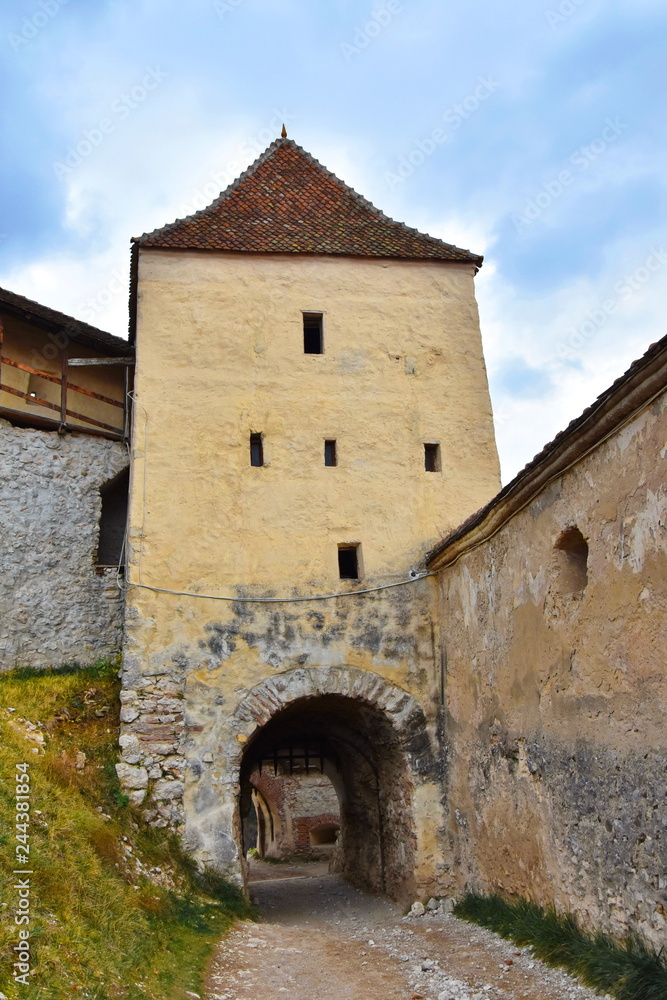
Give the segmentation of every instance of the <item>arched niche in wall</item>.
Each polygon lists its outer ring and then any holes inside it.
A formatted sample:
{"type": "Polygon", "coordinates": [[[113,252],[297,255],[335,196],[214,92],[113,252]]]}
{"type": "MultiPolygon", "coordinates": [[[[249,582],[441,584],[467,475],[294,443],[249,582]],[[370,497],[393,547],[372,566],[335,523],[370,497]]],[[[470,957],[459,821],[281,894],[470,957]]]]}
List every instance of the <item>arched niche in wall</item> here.
{"type": "Polygon", "coordinates": [[[564,530],[557,539],[554,549],[557,577],[557,587],[560,593],[565,595],[579,593],[586,588],[588,581],[588,544],[579,528],[572,526],[564,530]]]}

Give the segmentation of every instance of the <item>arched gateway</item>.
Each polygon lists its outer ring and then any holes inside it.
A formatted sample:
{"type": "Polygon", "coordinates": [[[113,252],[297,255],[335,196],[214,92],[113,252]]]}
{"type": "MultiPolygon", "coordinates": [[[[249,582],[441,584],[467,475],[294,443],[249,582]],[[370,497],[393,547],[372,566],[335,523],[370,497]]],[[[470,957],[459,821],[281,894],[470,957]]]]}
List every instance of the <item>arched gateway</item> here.
{"type": "Polygon", "coordinates": [[[250,774],[259,764],[276,771],[290,760],[308,758],[330,778],[338,795],[341,809],[341,834],[332,866],[346,877],[398,899],[408,899],[434,879],[425,849],[432,842],[437,828],[434,798],[427,790],[437,793],[436,759],[431,746],[424,712],[413,696],[371,672],[345,667],[298,668],[273,676],[254,687],[229,716],[220,720],[217,730],[219,753],[211,771],[200,775],[185,792],[186,839],[202,861],[243,880],[243,826],[251,808],[250,774]],[[216,764],[224,771],[224,782],[215,782],[216,764]]]}

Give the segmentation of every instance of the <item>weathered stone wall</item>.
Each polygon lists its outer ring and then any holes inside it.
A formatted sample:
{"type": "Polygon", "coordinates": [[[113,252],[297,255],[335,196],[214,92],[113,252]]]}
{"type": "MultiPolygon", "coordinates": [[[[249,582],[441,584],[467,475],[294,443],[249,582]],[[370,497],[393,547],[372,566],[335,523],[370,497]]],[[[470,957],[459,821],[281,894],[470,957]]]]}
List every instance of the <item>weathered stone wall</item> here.
{"type": "Polygon", "coordinates": [[[287,794],[292,814],[295,819],[316,817],[324,815],[337,815],[339,810],[338,801],[335,790],[329,779],[321,775],[310,775],[295,779],[291,779],[287,794]]]}
{"type": "MultiPolygon", "coordinates": [[[[155,595],[162,607],[160,635],[171,634],[166,646],[154,645],[154,628],[147,614],[129,610],[124,654],[119,774],[135,805],[143,804],[147,823],[180,830],[200,862],[209,863],[237,878],[241,872],[238,802],[244,745],[278,713],[298,700],[337,694],[350,706],[350,723],[336,722],[336,737],[349,742],[362,722],[353,711],[381,720],[397,746],[382,748],[378,736],[370,738],[377,751],[384,815],[388,829],[402,830],[387,850],[393,879],[434,889],[438,876],[438,829],[442,828],[440,773],[437,760],[440,678],[434,659],[434,629],[429,610],[431,583],[424,579],[383,594],[344,597],[324,602],[270,605],[196,601],[190,596],[155,595]],[[189,636],[203,613],[217,616],[204,623],[194,641],[189,636]]],[[[348,814],[359,818],[349,833],[351,865],[360,870],[363,841],[372,846],[370,830],[378,816],[377,791],[371,794],[373,812],[362,835],[361,828],[370,806],[351,757],[347,765],[348,814]]],[[[143,591],[133,595],[137,610],[151,606],[155,596],[143,591]]]]}
{"type": "Polygon", "coordinates": [[[548,487],[492,537],[440,573],[443,670],[446,677],[450,888],[516,893],[575,910],[591,923],[617,933],[635,929],[663,944],[667,927],[667,674],[665,670],[667,583],[667,495],[664,476],[666,404],[664,395],[548,487]],[[587,572],[576,585],[557,544],[565,530],[577,526],[589,545],[587,572]]]}
{"type": "Polygon", "coordinates": [[[52,432],[20,428],[0,420],[0,537],[2,572],[0,579],[0,670],[23,665],[42,667],[74,662],[85,664],[117,651],[121,643],[122,596],[116,585],[116,573],[107,569],[99,576],[94,565],[101,506],[99,488],[128,464],[127,450],[123,444],[85,434],[52,432]]]}

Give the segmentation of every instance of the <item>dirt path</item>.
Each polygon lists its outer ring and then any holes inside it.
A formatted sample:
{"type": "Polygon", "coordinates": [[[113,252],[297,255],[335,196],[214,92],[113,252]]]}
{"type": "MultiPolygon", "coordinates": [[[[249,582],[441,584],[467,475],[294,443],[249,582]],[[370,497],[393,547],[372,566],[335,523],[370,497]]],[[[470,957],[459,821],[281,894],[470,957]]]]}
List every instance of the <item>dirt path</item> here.
{"type": "Polygon", "coordinates": [[[252,896],[262,912],[261,923],[240,923],[219,945],[211,967],[205,1000],[411,1000],[418,997],[430,1000],[600,1000],[598,996],[563,973],[546,968],[524,949],[520,950],[491,933],[441,913],[405,918],[396,904],[360,892],[333,876],[319,872],[316,866],[261,866],[261,878],[252,883],[252,896]]]}

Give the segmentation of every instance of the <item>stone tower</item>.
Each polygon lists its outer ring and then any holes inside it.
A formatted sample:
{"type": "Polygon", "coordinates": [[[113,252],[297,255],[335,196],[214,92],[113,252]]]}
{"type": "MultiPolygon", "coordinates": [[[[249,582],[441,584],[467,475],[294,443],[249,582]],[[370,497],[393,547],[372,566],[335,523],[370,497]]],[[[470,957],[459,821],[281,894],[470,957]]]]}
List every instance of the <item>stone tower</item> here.
{"type": "Polygon", "coordinates": [[[499,472],[473,283],[482,258],[394,222],[336,178],[293,141],[280,138],[207,209],[133,241],[132,325],[137,355],[130,522],[121,777],[150,822],[180,828],[201,862],[241,875],[240,846],[248,766],[265,755],[319,740],[317,755],[339,793],[343,823],[340,869],[398,897],[437,883],[440,789],[438,728],[443,668],[430,612],[430,581],[418,575],[427,548],[497,492],[499,472]]]}

